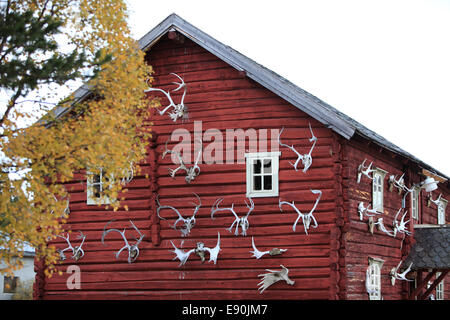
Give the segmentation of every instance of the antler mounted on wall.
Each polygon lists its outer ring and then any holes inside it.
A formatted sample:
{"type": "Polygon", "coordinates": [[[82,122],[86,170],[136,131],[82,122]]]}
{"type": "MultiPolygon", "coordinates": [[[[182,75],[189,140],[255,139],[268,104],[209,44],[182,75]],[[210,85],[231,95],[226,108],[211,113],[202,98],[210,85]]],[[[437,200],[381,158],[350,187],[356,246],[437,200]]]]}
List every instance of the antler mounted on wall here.
{"type": "Polygon", "coordinates": [[[251,251],[249,252],[254,254],[251,256],[257,258],[255,259],[259,259],[263,256],[267,254],[271,255],[269,256],[279,255],[288,250],[286,249],[282,249],[274,248],[270,250],[261,252],[256,247],[254,241],[254,237],[252,237],[252,243],[253,251],[251,251]]]}
{"type": "Polygon", "coordinates": [[[180,260],[179,267],[185,264],[192,253],[194,253],[201,258],[202,264],[205,260],[206,251],[208,252],[210,257],[209,262],[213,261],[215,265],[216,264],[218,256],[220,250],[220,234],[218,231],[218,238],[216,246],[213,248],[205,247],[204,242],[197,242],[197,247],[186,252],[181,249],[177,248],[171,240],[171,243],[174,248],[173,252],[177,255],[173,260],[177,259],[180,260]]]}
{"type": "Polygon", "coordinates": [[[384,225],[383,218],[378,218],[377,222],[373,223],[373,225],[377,225],[379,230],[385,233],[390,236],[395,237],[394,232],[389,231],[384,225]]]}
{"type": "Polygon", "coordinates": [[[429,195],[427,197],[427,206],[430,207],[432,202],[434,204],[437,206],[439,206],[442,195],[442,194],[439,195],[437,199],[433,200],[432,198],[432,194],[430,192],[429,195]]]}
{"type": "Polygon", "coordinates": [[[169,227],[173,228],[173,229],[177,230],[176,226],[180,222],[184,223],[183,224],[182,228],[180,230],[183,237],[188,235],[193,227],[195,226],[196,222],[195,216],[201,206],[201,200],[199,196],[195,193],[192,193],[197,197],[199,204],[193,203],[195,205],[194,212],[192,216],[187,218],[183,218],[179,211],[175,208],[171,206],[166,206],[168,205],[161,206],[160,202],[159,201],[159,195],[156,196],[156,201],[158,205],[157,212],[158,217],[163,220],[167,220],[166,219],[160,216],[160,211],[163,209],[170,209],[177,213],[178,217],[173,226],[172,227],[169,223],[169,227]]]}
{"type": "Polygon", "coordinates": [[[304,227],[305,233],[308,234],[307,230],[308,231],[310,227],[311,220],[315,221],[314,222],[313,228],[317,228],[318,224],[313,214],[313,213],[317,206],[319,202],[322,195],[322,191],[320,190],[312,190],[310,191],[314,194],[318,194],[318,196],[315,203],[313,207],[308,214],[304,214],[295,206],[295,202],[290,203],[286,201],[281,201],[281,198],[279,198],[279,205],[280,211],[284,211],[282,209],[282,205],[285,204],[290,206],[297,212],[298,216],[293,225],[293,230],[295,233],[296,227],[296,226],[300,218],[302,219],[304,227]]]}
{"type": "Polygon", "coordinates": [[[401,260],[397,266],[397,267],[391,269],[391,270],[389,274],[391,278],[391,283],[393,287],[395,284],[395,280],[414,281],[414,279],[407,279],[406,276],[411,270],[411,268],[413,263],[410,264],[408,268],[401,273],[398,273],[398,271],[402,263],[402,261],[401,260]]]}
{"type": "Polygon", "coordinates": [[[372,173],[377,170],[373,169],[371,169],[373,162],[370,163],[368,167],[365,167],[365,161],[368,159],[364,159],[364,161],[360,164],[358,168],[358,172],[357,183],[360,183],[362,175],[363,175],[371,180],[375,179],[371,176],[370,177],[370,173],[372,173]]]}
{"type": "Polygon", "coordinates": [[[235,235],[237,236],[239,234],[238,230],[240,226],[242,230],[241,234],[242,236],[246,236],[247,235],[247,231],[249,227],[248,217],[253,210],[254,208],[254,204],[253,200],[249,197],[250,206],[245,200],[245,203],[248,209],[248,211],[246,215],[242,217],[239,217],[234,210],[234,202],[230,208],[219,208],[219,204],[223,201],[223,198],[218,198],[214,203],[211,209],[211,218],[214,219],[213,215],[217,212],[222,211],[230,211],[235,217],[235,219],[231,225],[227,230],[231,232],[234,225],[236,225],[235,230],[235,235]]]}
{"type": "Polygon", "coordinates": [[[292,146],[294,145],[291,146],[281,143],[280,137],[284,129],[284,126],[281,130],[278,136],[278,142],[280,145],[288,148],[296,154],[298,158],[297,159],[295,163],[289,162],[294,168],[296,172],[298,170],[297,166],[301,160],[304,167],[302,171],[305,173],[308,170],[312,163],[312,157],[311,155],[316,143],[318,139],[315,136],[312,130],[310,123],[309,122],[309,127],[312,137],[308,140],[313,143],[309,152],[309,153],[305,154],[301,154],[292,146]]]}
{"type": "Polygon", "coordinates": [[[134,224],[130,219],[129,221],[132,226],[137,232],[140,236],[139,239],[135,238],[136,242],[132,245],[130,245],[125,235],[126,228],[122,230],[124,231],[121,231],[117,229],[110,229],[106,230],[106,228],[110,223],[114,221],[115,220],[111,220],[105,225],[102,236],[101,241],[103,245],[104,243],[104,239],[108,233],[112,232],[114,231],[119,233],[122,237],[125,243],[125,245],[115,254],[116,258],[117,259],[118,259],[121,252],[126,249],[128,250],[128,263],[131,263],[135,261],[139,255],[139,249],[138,247],[144,237],[144,236],[134,224]]]}
{"type": "Polygon", "coordinates": [[[400,178],[396,179],[396,175],[390,175],[388,182],[389,184],[389,191],[392,191],[393,187],[395,187],[399,190],[398,191],[399,194],[406,189],[403,189],[406,187],[404,179],[404,175],[406,175],[403,173],[400,178]]]}
{"type": "Polygon", "coordinates": [[[282,280],[286,281],[287,284],[292,285],[296,282],[292,280],[288,277],[289,270],[285,267],[281,264],[282,270],[273,270],[265,269],[270,273],[261,274],[257,276],[262,277],[262,282],[258,283],[259,289],[261,294],[270,286],[275,283],[282,280]]]}
{"type": "Polygon", "coordinates": [[[369,203],[367,207],[364,207],[364,203],[362,202],[360,202],[358,206],[358,211],[360,220],[362,221],[364,216],[371,217],[372,217],[376,214],[381,214],[381,213],[376,211],[376,209],[369,209],[370,205],[369,203]],[[369,214],[367,213],[371,213],[374,215],[369,214]]]}
{"type": "Polygon", "coordinates": [[[393,233],[394,238],[398,232],[408,235],[412,234],[406,228],[406,224],[411,220],[407,220],[405,223],[405,218],[407,214],[408,211],[405,211],[400,221],[397,220],[398,216],[403,208],[400,208],[394,218],[393,225],[394,228],[393,233]]]}
{"type": "Polygon", "coordinates": [[[189,184],[200,174],[200,168],[198,164],[201,158],[202,150],[202,141],[200,140],[195,140],[200,142],[200,146],[201,146],[198,154],[193,166],[189,167],[187,167],[182,158],[180,153],[172,150],[167,149],[167,144],[169,140],[170,139],[168,139],[165,144],[165,149],[162,155],[162,160],[168,154],[175,154],[177,157],[180,163],[179,167],[175,169],[170,169],[169,167],[169,172],[171,177],[174,178],[177,171],[180,170],[184,170],[186,173],[185,181],[189,184]]]}
{"type": "Polygon", "coordinates": [[[63,239],[67,241],[68,247],[62,250],[57,249],[60,255],[60,259],[64,261],[66,258],[64,254],[64,252],[68,250],[72,250],[72,258],[76,261],[77,261],[83,257],[85,253],[84,252],[82,248],[83,245],[86,237],[81,231],[79,231],[80,235],[76,238],[78,239],[82,239],[81,244],[78,246],[73,247],[70,241],[70,235],[68,232],[66,237],[58,235],[56,236],[63,239]]]}
{"type": "Polygon", "coordinates": [[[162,111],[158,110],[159,114],[162,115],[171,108],[174,108],[170,113],[169,111],[169,116],[175,123],[179,117],[184,121],[189,120],[188,107],[184,103],[185,96],[187,91],[187,87],[184,81],[181,77],[174,73],[170,73],[178,78],[182,82],[171,82],[179,86],[171,92],[175,92],[184,87],[184,91],[179,104],[175,104],[171,96],[170,91],[165,91],[159,88],[148,88],[143,92],[148,92],[157,91],[161,92],[165,95],[169,102],[169,105],[165,107],[162,111]]]}
{"type": "MultiPolygon", "coordinates": [[[[63,216],[64,215],[68,216],[70,214],[70,210],[69,206],[70,202],[69,199],[66,199],[66,206],[64,210],[63,211],[63,215],[60,216],[63,216]]],[[[53,193],[52,195],[53,197],[56,202],[58,202],[59,201],[55,195],[53,193]]],[[[52,209],[51,214],[54,214],[54,210],[53,211],[52,209]]]]}
{"type": "Polygon", "coordinates": [[[130,167],[129,168],[124,170],[124,174],[121,180],[121,184],[124,185],[125,185],[131,182],[134,176],[133,163],[130,163],[130,167]]]}

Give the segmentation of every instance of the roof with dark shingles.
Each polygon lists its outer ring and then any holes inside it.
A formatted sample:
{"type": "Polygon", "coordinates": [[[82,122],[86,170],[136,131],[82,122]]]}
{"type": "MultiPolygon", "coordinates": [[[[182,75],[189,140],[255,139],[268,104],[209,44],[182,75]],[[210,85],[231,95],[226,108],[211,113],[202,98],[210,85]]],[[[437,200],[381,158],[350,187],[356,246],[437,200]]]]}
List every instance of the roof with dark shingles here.
{"type": "Polygon", "coordinates": [[[431,227],[415,228],[414,233],[414,238],[416,242],[411,249],[410,253],[404,262],[402,266],[408,266],[413,262],[411,269],[413,270],[428,269],[450,269],[450,225],[445,225],[443,226],[431,227]]]}

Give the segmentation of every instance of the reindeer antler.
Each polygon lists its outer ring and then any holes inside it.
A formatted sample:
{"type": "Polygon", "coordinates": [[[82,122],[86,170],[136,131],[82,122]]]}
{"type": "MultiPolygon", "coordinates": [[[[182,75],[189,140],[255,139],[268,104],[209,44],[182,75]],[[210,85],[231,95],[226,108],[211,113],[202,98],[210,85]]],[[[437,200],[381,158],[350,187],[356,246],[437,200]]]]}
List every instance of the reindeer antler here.
{"type": "Polygon", "coordinates": [[[167,139],[165,145],[165,149],[162,155],[162,160],[169,153],[174,154],[177,156],[180,163],[179,167],[175,169],[169,169],[170,177],[174,178],[177,171],[180,170],[184,170],[186,173],[185,181],[190,184],[200,173],[200,168],[198,164],[201,158],[202,150],[202,143],[201,139],[195,140],[200,142],[201,147],[198,154],[193,166],[189,167],[187,167],[180,153],[172,150],[168,150],[167,146],[169,139],[167,139]]]}
{"type": "Polygon", "coordinates": [[[264,251],[259,251],[256,247],[254,241],[254,237],[252,237],[252,243],[253,251],[250,251],[250,253],[253,253],[252,257],[254,257],[257,259],[259,259],[266,254],[268,254],[272,256],[282,254],[282,253],[287,251],[287,249],[282,249],[274,248],[270,250],[264,251]]]}
{"type": "Polygon", "coordinates": [[[170,227],[176,230],[177,230],[176,226],[178,222],[182,221],[184,225],[180,230],[182,234],[182,236],[185,236],[189,234],[191,229],[195,226],[196,220],[195,221],[195,216],[201,206],[201,200],[199,196],[195,193],[193,193],[197,198],[200,202],[198,204],[194,203],[195,206],[193,215],[191,217],[187,218],[183,218],[179,211],[175,208],[174,207],[165,205],[166,206],[161,206],[160,202],[159,201],[159,195],[156,196],[156,201],[158,205],[157,212],[158,217],[163,220],[167,220],[166,219],[160,216],[159,212],[163,209],[170,209],[174,211],[178,216],[178,218],[172,227],[169,223],[169,227],[170,227]]]}
{"type": "Polygon", "coordinates": [[[81,231],[79,231],[80,235],[76,238],[81,239],[82,239],[81,244],[78,246],[73,247],[70,241],[70,235],[68,232],[66,237],[58,235],[56,236],[63,239],[67,241],[68,247],[62,250],[57,250],[60,254],[60,258],[61,260],[65,260],[66,258],[64,254],[64,252],[68,250],[72,250],[72,258],[77,261],[83,257],[84,255],[84,251],[82,248],[83,245],[86,237],[81,231]]]}
{"type": "Polygon", "coordinates": [[[249,209],[247,213],[244,217],[239,217],[236,213],[234,209],[234,202],[230,208],[219,208],[219,204],[223,201],[223,198],[218,198],[214,203],[211,209],[211,218],[214,219],[213,215],[217,212],[222,211],[230,211],[235,217],[235,219],[229,228],[226,229],[230,232],[235,224],[236,224],[235,233],[236,237],[238,234],[238,230],[240,226],[242,230],[241,235],[245,236],[247,235],[247,231],[249,227],[248,217],[253,210],[254,209],[254,205],[253,200],[249,197],[249,201],[251,205],[249,206],[247,202],[245,202],[248,209],[249,209]]]}
{"type": "Polygon", "coordinates": [[[308,234],[307,230],[309,229],[311,220],[311,218],[314,222],[313,228],[317,228],[318,224],[313,214],[319,202],[322,195],[322,191],[320,190],[311,190],[311,192],[315,194],[319,194],[319,195],[316,199],[315,203],[313,207],[308,214],[304,214],[295,206],[295,202],[290,203],[286,201],[281,201],[281,198],[279,198],[279,205],[280,211],[283,211],[282,206],[284,204],[288,205],[294,209],[298,215],[298,216],[293,225],[293,230],[295,233],[296,227],[296,226],[300,218],[302,219],[304,227],[305,233],[308,234]]]}
{"type": "Polygon", "coordinates": [[[400,232],[408,235],[412,234],[406,228],[406,224],[411,220],[404,221],[408,211],[406,210],[402,216],[400,223],[397,219],[399,214],[403,208],[400,208],[394,218],[393,224],[394,228],[394,237],[396,236],[397,232],[400,232]]]}
{"type": "Polygon", "coordinates": [[[370,163],[368,167],[366,167],[364,166],[365,162],[367,159],[363,159],[365,160],[359,165],[358,170],[358,174],[357,183],[360,183],[361,177],[363,175],[365,176],[371,180],[375,179],[369,175],[371,173],[377,170],[373,169],[371,169],[373,162],[370,163]]]}
{"type": "Polygon", "coordinates": [[[358,206],[358,211],[361,222],[362,221],[364,215],[368,217],[374,217],[372,216],[381,214],[379,211],[378,213],[376,209],[370,209],[368,208],[372,205],[369,203],[367,207],[364,207],[364,203],[362,202],[360,202],[358,206]],[[373,213],[373,215],[369,214],[367,213],[373,213]]]}
{"type": "Polygon", "coordinates": [[[140,238],[139,239],[135,239],[136,243],[132,245],[130,245],[125,235],[126,228],[122,230],[124,231],[121,231],[117,229],[110,229],[106,230],[106,227],[112,222],[116,220],[110,220],[104,227],[102,236],[101,240],[104,245],[104,239],[108,233],[113,232],[118,232],[122,237],[125,243],[125,245],[115,254],[116,258],[117,259],[118,259],[121,252],[126,249],[128,250],[128,263],[130,263],[134,262],[137,258],[139,254],[139,249],[138,247],[144,237],[144,236],[134,224],[130,219],[129,221],[133,228],[137,231],[140,236],[140,238]]]}
{"type": "Polygon", "coordinates": [[[285,267],[283,265],[279,265],[283,268],[280,270],[273,270],[267,269],[265,270],[269,272],[268,273],[257,275],[262,278],[262,280],[259,284],[258,282],[260,293],[261,294],[270,286],[275,283],[282,280],[286,281],[287,284],[292,285],[296,282],[292,280],[288,277],[289,270],[285,267]]]}
{"type": "Polygon", "coordinates": [[[157,91],[163,93],[169,101],[169,105],[167,106],[161,111],[157,109],[160,115],[162,115],[171,108],[173,108],[173,111],[169,113],[169,116],[175,123],[179,117],[186,121],[189,117],[188,113],[188,109],[186,105],[184,105],[184,99],[187,91],[187,87],[183,79],[175,73],[170,73],[180,79],[181,83],[177,82],[172,82],[173,84],[177,84],[178,86],[176,89],[172,90],[174,92],[184,88],[184,92],[182,96],[181,101],[179,104],[174,103],[174,102],[169,91],[165,91],[159,88],[149,88],[143,91],[146,92],[157,91]]]}
{"type": "Polygon", "coordinates": [[[205,252],[209,252],[210,257],[209,262],[213,261],[215,265],[220,251],[220,234],[218,231],[218,238],[216,246],[212,249],[205,246],[203,242],[197,242],[196,248],[187,251],[177,248],[171,240],[171,243],[174,248],[173,252],[177,255],[172,260],[178,259],[180,261],[179,267],[185,264],[192,253],[194,253],[200,257],[203,263],[205,260],[205,252]]]}
{"type": "Polygon", "coordinates": [[[283,126],[278,136],[278,142],[280,145],[288,148],[296,154],[298,158],[295,162],[296,163],[288,162],[294,167],[295,171],[299,171],[298,170],[297,166],[301,160],[304,167],[302,171],[305,173],[308,170],[312,163],[312,157],[311,155],[316,143],[318,139],[317,138],[314,134],[311,127],[310,123],[309,122],[309,127],[312,137],[308,140],[313,143],[309,152],[309,153],[305,154],[301,154],[292,146],[294,145],[290,146],[282,143],[281,142],[280,138],[284,128],[283,126]]]}

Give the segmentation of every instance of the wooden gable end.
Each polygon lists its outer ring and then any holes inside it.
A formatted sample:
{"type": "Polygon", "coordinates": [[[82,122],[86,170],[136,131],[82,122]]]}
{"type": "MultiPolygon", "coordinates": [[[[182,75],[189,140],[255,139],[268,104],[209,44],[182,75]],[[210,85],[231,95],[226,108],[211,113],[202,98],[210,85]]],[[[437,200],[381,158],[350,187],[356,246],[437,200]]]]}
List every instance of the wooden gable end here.
{"type": "MultiPolygon", "coordinates": [[[[87,206],[85,184],[81,175],[67,186],[71,193],[69,230],[82,230],[86,235],[85,256],[76,262],[82,273],[81,290],[67,290],[66,282],[69,275],[64,271],[75,261],[66,260],[58,267],[64,274],[46,280],[41,296],[45,299],[111,298],[174,299],[336,299],[339,276],[338,257],[339,241],[334,239],[339,232],[335,224],[338,199],[341,195],[336,177],[338,153],[334,150],[337,136],[334,132],[188,39],[181,43],[164,36],[148,52],[146,59],[155,69],[153,87],[166,90],[176,88],[171,82],[179,80],[169,73],[175,73],[182,77],[187,85],[185,103],[189,108],[190,120],[173,122],[166,114],[160,116],[155,109],[151,118],[153,134],[147,160],[142,165],[143,171],[127,185],[128,192],[123,194],[128,210],[120,209],[117,213],[99,206],[87,206]],[[201,174],[188,185],[182,172],[170,178],[168,169],[176,167],[169,155],[162,159],[166,141],[176,129],[188,130],[194,146],[194,121],[201,121],[202,133],[215,128],[223,133],[223,149],[226,149],[225,136],[227,129],[251,129],[268,131],[267,148],[278,147],[277,136],[270,136],[270,130],[285,127],[282,137],[283,143],[291,145],[304,154],[311,148],[309,124],[318,140],[312,154],[313,163],[307,172],[295,171],[289,162],[296,162],[297,156],[289,148],[280,147],[279,174],[279,197],[254,198],[254,209],[248,219],[250,226],[245,237],[226,230],[235,219],[230,212],[218,212],[211,220],[211,207],[218,198],[223,198],[222,207],[229,207],[233,203],[238,216],[246,214],[246,163],[201,164],[201,174]],[[111,233],[103,245],[101,240],[104,224],[113,219],[112,227],[120,229],[126,228],[128,234],[133,235],[130,218],[145,235],[138,259],[129,265],[124,252],[117,260],[114,255],[123,245],[120,235],[111,233]],[[211,247],[216,244],[219,231],[221,249],[216,264],[201,261],[194,253],[181,268],[174,255],[172,243],[184,250],[192,249],[200,241],[211,247]],[[184,217],[192,215],[196,199],[193,193],[200,195],[202,205],[196,215],[196,224],[189,235],[185,237],[171,227],[177,218],[176,213],[170,210],[160,211],[163,221],[157,217],[156,194],[161,204],[176,207],[184,217]],[[307,212],[314,206],[317,196],[311,193],[311,189],[322,190],[322,196],[314,213],[318,226],[305,234],[301,220],[294,233],[293,226],[298,214],[289,207],[279,208],[279,199],[295,203],[300,210],[307,212]],[[291,286],[284,281],[275,284],[261,294],[257,290],[265,269],[279,270],[281,264],[289,269],[289,277],[296,282],[291,286]],[[281,255],[255,259],[252,255],[252,236],[259,250],[278,248],[289,249],[281,255]]],[[[168,101],[163,95],[151,91],[151,96],[161,97],[162,106],[168,101]]],[[[174,101],[179,101],[182,91],[173,95],[174,101]]],[[[173,141],[168,143],[169,150],[177,143],[173,141]]],[[[248,150],[250,141],[246,140],[244,149],[248,150]]],[[[210,143],[204,140],[204,149],[210,143]]],[[[64,242],[55,241],[58,247],[64,242]]],[[[231,148],[237,149],[237,141],[231,148]]]]}

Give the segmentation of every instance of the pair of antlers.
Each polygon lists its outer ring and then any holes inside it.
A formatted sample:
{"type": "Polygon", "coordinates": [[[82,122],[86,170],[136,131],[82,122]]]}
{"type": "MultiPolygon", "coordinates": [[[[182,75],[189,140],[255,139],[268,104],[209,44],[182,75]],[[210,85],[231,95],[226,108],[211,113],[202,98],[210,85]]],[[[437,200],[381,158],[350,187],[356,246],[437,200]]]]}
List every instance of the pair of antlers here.
{"type": "Polygon", "coordinates": [[[180,170],[184,170],[186,173],[185,181],[189,184],[200,174],[200,168],[198,164],[201,158],[202,150],[202,141],[198,139],[199,140],[195,140],[200,142],[200,149],[198,153],[197,157],[193,165],[194,166],[188,167],[186,164],[183,160],[182,156],[181,156],[180,152],[175,151],[167,149],[167,145],[169,141],[169,139],[168,139],[165,144],[165,149],[162,155],[162,160],[168,154],[174,154],[177,156],[180,166],[175,169],[170,169],[169,167],[169,172],[171,177],[174,178],[176,173],[180,170]]]}
{"type": "Polygon", "coordinates": [[[286,201],[281,201],[281,197],[279,200],[279,205],[280,211],[283,211],[282,206],[283,204],[288,205],[294,209],[298,215],[298,216],[293,225],[293,230],[295,233],[297,223],[300,219],[301,218],[303,222],[305,233],[308,234],[307,230],[308,231],[310,227],[311,219],[314,223],[313,228],[317,228],[318,224],[313,214],[320,200],[322,195],[322,191],[320,190],[312,190],[310,191],[314,194],[318,194],[318,196],[313,207],[308,214],[304,214],[295,206],[295,202],[290,203],[286,201]]]}
{"type": "Polygon", "coordinates": [[[280,139],[282,133],[284,129],[284,126],[281,130],[278,136],[278,143],[282,146],[286,147],[293,151],[297,156],[298,157],[295,163],[289,162],[293,167],[294,167],[295,171],[299,171],[297,167],[300,161],[301,161],[304,167],[302,171],[305,173],[308,170],[312,163],[312,157],[311,155],[316,143],[318,139],[315,136],[312,130],[310,123],[309,122],[309,127],[312,137],[308,140],[313,143],[309,152],[309,153],[305,154],[301,154],[295,149],[293,145],[291,146],[282,143],[280,139]]]}
{"type": "Polygon", "coordinates": [[[246,237],[249,226],[248,218],[250,214],[254,208],[254,204],[253,199],[249,198],[250,205],[245,201],[248,211],[246,215],[242,217],[238,216],[234,209],[234,202],[231,207],[225,208],[219,208],[220,203],[223,201],[223,198],[218,198],[214,203],[211,209],[211,218],[214,219],[214,213],[222,211],[230,211],[235,217],[235,219],[231,225],[227,230],[231,232],[234,225],[236,225],[235,230],[236,237],[239,233],[239,227],[241,227],[241,235],[246,237]]]}
{"type": "Polygon", "coordinates": [[[119,233],[122,237],[125,243],[125,245],[115,254],[116,258],[117,259],[118,259],[121,252],[126,249],[128,250],[128,263],[131,263],[135,261],[139,255],[139,249],[138,247],[144,237],[144,236],[134,224],[130,219],[129,221],[132,226],[140,236],[139,238],[135,238],[136,242],[134,244],[130,245],[125,234],[126,229],[124,227],[123,231],[117,230],[119,229],[114,229],[114,228],[106,230],[107,226],[115,220],[110,220],[105,226],[103,230],[102,239],[101,237],[102,244],[104,244],[104,240],[107,234],[111,232],[115,232],[119,233]]]}
{"type": "Polygon", "coordinates": [[[209,262],[213,261],[215,265],[220,251],[220,234],[218,231],[218,238],[216,246],[213,248],[206,247],[203,242],[197,242],[197,247],[186,252],[183,250],[178,248],[174,245],[172,241],[170,242],[174,248],[173,252],[177,255],[173,260],[177,259],[181,261],[180,262],[179,267],[185,264],[192,253],[194,253],[201,258],[202,264],[205,260],[205,255],[207,251],[210,257],[209,262]]]}
{"type": "Polygon", "coordinates": [[[67,241],[68,247],[61,250],[58,249],[59,255],[60,253],[60,258],[61,260],[65,260],[66,258],[64,254],[64,252],[68,250],[72,250],[72,258],[76,261],[77,261],[83,257],[85,253],[82,247],[84,243],[86,236],[80,231],[79,230],[80,235],[76,238],[81,239],[82,239],[81,244],[78,246],[73,247],[70,241],[70,235],[68,232],[66,237],[58,235],[56,236],[63,239],[67,241]]]}
{"type": "Polygon", "coordinates": [[[372,161],[369,165],[370,166],[365,167],[365,163],[367,159],[363,159],[365,160],[358,166],[358,172],[357,183],[360,183],[362,175],[363,175],[372,180],[374,179],[373,176],[370,176],[370,173],[372,173],[376,171],[376,170],[371,168],[373,163],[372,161]]]}
{"type": "Polygon", "coordinates": [[[193,202],[194,206],[195,204],[194,212],[192,216],[187,218],[183,218],[183,217],[177,209],[172,206],[164,205],[162,206],[159,201],[159,195],[156,196],[156,201],[158,205],[157,212],[158,217],[163,220],[167,220],[166,219],[160,216],[160,211],[164,209],[170,209],[174,211],[178,216],[178,218],[172,226],[169,223],[169,227],[174,228],[172,229],[177,230],[177,224],[182,221],[183,225],[180,230],[183,237],[188,235],[193,227],[195,226],[196,222],[196,221],[195,217],[198,211],[201,206],[201,199],[196,193],[192,193],[198,198],[198,203],[193,202]]]}
{"type": "Polygon", "coordinates": [[[170,91],[165,91],[159,88],[148,88],[143,92],[149,92],[156,91],[161,92],[165,95],[169,102],[169,105],[162,110],[157,109],[160,115],[162,115],[171,108],[174,108],[170,113],[169,111],[169,116],[175,123],[179,117],[184,121],[189,119],[188,108],[184,103],[185,95],[186,97],[187,87],[184,81],[181,77],[174,73],[170,73],[178,78],[182,82],[171,82],[179,86],[171,92],[175,92],[183,88],[185,88],[179,104],[175,104],[171,96],[170,91]]]}

